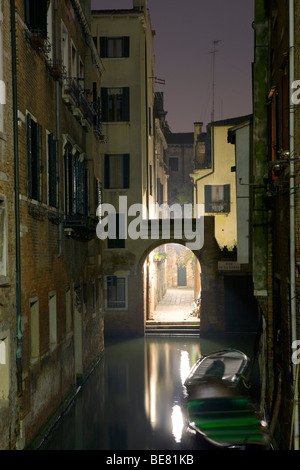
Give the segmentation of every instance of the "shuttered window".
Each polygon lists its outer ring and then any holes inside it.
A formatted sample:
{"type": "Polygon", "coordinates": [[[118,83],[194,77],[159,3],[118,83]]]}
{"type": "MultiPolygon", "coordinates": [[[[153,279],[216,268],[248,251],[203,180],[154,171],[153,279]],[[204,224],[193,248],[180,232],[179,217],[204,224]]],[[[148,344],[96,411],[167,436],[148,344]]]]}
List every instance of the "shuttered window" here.
{"type": "Polygon", "coordinates": [[[230,213],[230,185],[228,184],[226,185],[205,185],[205,213],[230,213]]]}
{"type": "Polygon", "coordinates": [[[57,207],[57,164],[56,143],[53,134],[48,134],[47,138],[48,150],[48,204],[53,207],[57,207]]]}
{"type": "Polygon", "coordinates": [[[115,87],[111,88],[101,88],[102,120],[104,122],[127,122],[130,120],[129,103],[130,98],[129,87],[115,87]]]}
{"type": "Polygon", "coordinates": [[[130,38],[127,36],[123,37],[100,37],[100,54],[101,58],[125,58],[129,57],[129,52],[130,38]]]}
{"type": "Polygon", "coordinates": [[[78,157],[69,152],[65,152],[65,158],[65,206],[68,217],[77,216],[88,216],[89,208],[89,179],[88,170],[85,166],[85,162],[81,162],[78,157]]]}
{"type": "Polygon", "coordinates": [[[41,199],[41,167],[40,163],[41,159],[41,126],[32,119],[30,114],[27,114],[27,155],[28,189],[28,197],[40,201],[41,199]]]}
{"type": "Polygon", "coordinates": [[[105,189],[128,189],[130,181],[130,161],[129,154],[106,154],[105,157],[104,169],[105,183],[105,189]]]}

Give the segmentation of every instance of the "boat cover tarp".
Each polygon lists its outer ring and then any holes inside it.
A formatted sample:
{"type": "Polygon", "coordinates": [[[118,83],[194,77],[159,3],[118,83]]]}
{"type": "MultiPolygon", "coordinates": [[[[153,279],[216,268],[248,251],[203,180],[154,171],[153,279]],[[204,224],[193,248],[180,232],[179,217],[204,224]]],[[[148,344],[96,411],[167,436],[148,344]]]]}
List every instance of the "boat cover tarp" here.
{"type": "Polygon", "coordinates": [[[212,398],[200,400],[189,400],[187,403],[187,409],[190,423],[193,427],[198,429],[205,437],[219,445],[247,445],[251,444],[262,445],[266,444],[266,436],[261,424],[260,418],[251,405],[249,397],[232,397],[212,398]]]}

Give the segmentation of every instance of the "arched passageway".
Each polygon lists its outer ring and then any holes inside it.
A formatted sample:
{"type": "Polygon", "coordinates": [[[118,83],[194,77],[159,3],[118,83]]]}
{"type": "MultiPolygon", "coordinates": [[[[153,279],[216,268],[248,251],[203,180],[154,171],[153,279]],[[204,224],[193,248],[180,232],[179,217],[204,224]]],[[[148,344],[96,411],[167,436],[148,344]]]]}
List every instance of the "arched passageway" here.
{"type": "Polygon", "coordinates": [[[201,267],[199,261],[193,252],[182,244],[176,243],[167,243],[159,246],[149,253],[144,263],[143,269],[144,275],[144,307],[146,320],[154,320],[163,323],[191,320],[200,321],[201,281],[201,267]]]}

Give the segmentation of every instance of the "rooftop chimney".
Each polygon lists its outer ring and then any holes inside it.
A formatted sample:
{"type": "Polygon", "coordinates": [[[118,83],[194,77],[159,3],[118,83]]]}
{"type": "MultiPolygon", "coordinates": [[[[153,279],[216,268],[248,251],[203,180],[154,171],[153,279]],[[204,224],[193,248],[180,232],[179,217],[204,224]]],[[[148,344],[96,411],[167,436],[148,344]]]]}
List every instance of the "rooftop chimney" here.
{"type": "Polygon", "coordinates": [[[202,132],[202,130],[203,122],[194,122],[194,138],[196,142],[198,137],[202,132]]]}

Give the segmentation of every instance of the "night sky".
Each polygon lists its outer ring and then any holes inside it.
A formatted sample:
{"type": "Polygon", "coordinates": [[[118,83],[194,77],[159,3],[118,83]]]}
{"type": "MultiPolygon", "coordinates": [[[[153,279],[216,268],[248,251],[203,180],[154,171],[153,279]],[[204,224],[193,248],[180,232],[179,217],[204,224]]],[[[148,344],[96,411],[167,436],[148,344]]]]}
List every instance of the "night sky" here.
{"type": "MultiPolygon", "coordinates": [[[[156,84],[156,91],[164,91],[165,109],[168,113],[166,117],[172,132],[193,132],[193,122],[202,121],[205,127],[211,120],[213,98],[213,57],[214,41],[221,40],[216,46],[215,65],[215,120],[231,118],[252,113],[252,94],[251,69],[254,56],[254,33],[252,27],[254,16],[254,0],[148,0],[148,7],[150,11],[152,28],[156,33],[154,42],[155,60],[155,76],[165,81],[165,85],[156,84]]],[[[132,9],[132,0],[92,0],[92,9],[132,9]]]]}

